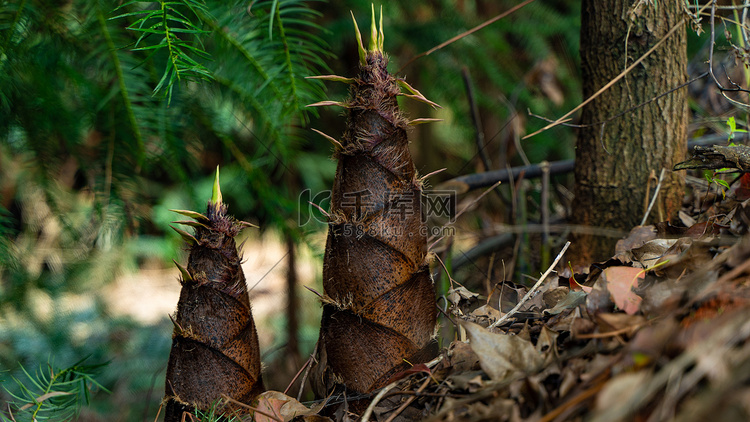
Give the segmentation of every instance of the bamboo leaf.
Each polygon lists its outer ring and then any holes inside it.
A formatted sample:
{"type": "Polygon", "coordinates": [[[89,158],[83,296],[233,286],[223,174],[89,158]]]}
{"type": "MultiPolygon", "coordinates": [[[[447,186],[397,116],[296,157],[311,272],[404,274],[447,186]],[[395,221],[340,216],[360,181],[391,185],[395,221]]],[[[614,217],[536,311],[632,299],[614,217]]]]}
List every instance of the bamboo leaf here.
{"type": "Polygon", "coordinates": [[[312,128],[311,129],[311,130],[319,134],[329,141],[336,147],[339,149],[344,150],[343,146],[340,141],[339,141],[332,137],[316,129],[312,128]]]}
{"type": "Polygon", "coordinates": [[[352,11],[351,14],[355,29],[355,34],[357,42],[357,45],[360,63],[362,66],[366,65],[366,51],[363,44],[361,33],[359,29],[355,17],[352,11]]]}
{"type": "Polygon", "coordinates": [[[434,108],[443,108],[435,103],[429,100],[420,92],[407,83],[404,79],[397,79],[397,83],[403,88],[404,88],[413,95],[405,94],[400,94],[403,96],[414,99],[418,101],[423,102],[430,105],[434,108]]]}
{"type": "Polygon", "coordinates": [[[246,228],[259,228],[259,226],[245,221],[237,221],[239,222],[237,223],[246,228]]]}

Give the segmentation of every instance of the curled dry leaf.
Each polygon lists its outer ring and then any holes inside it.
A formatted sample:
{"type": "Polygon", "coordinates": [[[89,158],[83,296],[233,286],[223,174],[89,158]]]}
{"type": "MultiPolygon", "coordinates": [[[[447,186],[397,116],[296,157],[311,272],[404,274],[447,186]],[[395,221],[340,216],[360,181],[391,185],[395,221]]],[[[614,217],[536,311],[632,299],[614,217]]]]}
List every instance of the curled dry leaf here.
{"type": "Polygon", "coordinates": [[[642,315],[631,315],[620,313],[601,313],[596,315],[596,321],[599,326],[600,332],[605,333],[615,332],[626,335],[632,334],[644,325],[646,321],[642,315]]]}
{"type": "Polygon", "coordinates": [[[476,324],[468,322],[462,322],[462,326],[466,329],[472,348],[478,356],[482,368],[494,381],[502,381],[519,374],[531,374],[540,370],[544,362],[544,357],[539,353],[531,342],[514,335],[492,333],[486,329],[476,324]]]}
{"type": "Polygon", "coordinates": [[[647,268],[656,265],[660,259],[664,256],[665,252],[678,242],[678,239],[666,239],[660,238],[658,239],[654,239],[649,241],[637,248],[632,249],[631,253],[634,261],[637,261],[641,268],[647,268]]]}
{"type": "Polygon", "coordinates": [[[280,421],[287,422],[297,418],[305,421],[310,420],[323,421],[331,419],[317,415],[324,402],[312,408],[307,407],[295,399],[277,391],[266,391],[258,395],[256,409],[258,410],[253,416],[253,421],[258,422],[276,422],[280,421]]]}
{"type": "Polygon", "coordinates": [[[484,318],[486,318],[491,321],[495,321],[499,319],[502,315],[496,308],[489,305],[482,305],[469,314],[474,317],[478,320],[484,318]]]}
{"type": "Polygon", "coordinates": [[[470,291],[462,286],[457,286],[459,287],[449,290],[447,297],[452,304],[457,305],[463,300],[471,301],[472,300],[476,300],[479,296],[479,294],[470,291]]]}
{"type": "Polygon", "coordinates": [[[545,291],[542,296],[544,304],[546,308],[551,308],[557,305],[561,301],[565,299],[570,291],[570,288],[561,286],[545,291]]]}
{"type": "Polygon", "coordinates": [[[559,333],[545,326],[543,326],[539,335],[536,346],[536,350],[544,359],[545,363],[549,363],[557,358],[557,340],[559,333]]]}

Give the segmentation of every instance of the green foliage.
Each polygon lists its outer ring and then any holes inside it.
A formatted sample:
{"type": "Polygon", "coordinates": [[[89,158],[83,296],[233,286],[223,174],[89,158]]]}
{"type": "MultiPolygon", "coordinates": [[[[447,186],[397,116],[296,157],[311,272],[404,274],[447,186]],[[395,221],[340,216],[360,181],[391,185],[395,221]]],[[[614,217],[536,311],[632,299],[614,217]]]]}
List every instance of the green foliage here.
{"type": "Polygon", "coordinates": [[[726,122],[729,128],[728,141],[730,146],[734,146],[735,145],[732,141],[734,138],[736,133],[746,133],[749,131],[742,129],[738,129],[737,126],[734,116],[728,118],[727,122],[726,122]]]}
{"type": "Polygon", "coordinates": [[[201,411],[195,408],[193,415],[195,416],[195,420],[201,422],[238,422],[242,420],[242,418],[236,415],[226,415],[220,411],[220,406],[222,403],[223,399],[219,399],[218,401],[211,404],[210,408],[206,411],[201,411]]]}
{"type": "Polygon", "coordinates": [[[725,180],[716,177],[717,174],[722,171],[729,170],[725,168],[726,169],[715,170],[717,171],[709,170],[704,170],[702,171],[704,178],[710,185],[715,184],[721,193],[722,194],[722,198],[726,198],[726,190],[730,189],[730,184],[725,180]]]}
{"type": "MultiPolygon", "coordinates": [[[[230,162],[226,168],[241,189],[228,189],[238,215],[262,223],[263,227],[285,226],[297,207],[288,185],[296,179],[294,165],[303,138],[301,128],[309,117],[304,105],[322,96],[322,83],[304,77],[323,72],[328,51],[319,34],[318,13],[301,0],[255,2],[250,11],[243,2],[185,0],[170,2],[127,2],[113,11],[102,1],[75,1],[69,7],[45,2],[17,2],[0,12],[0,26],[3,30],[0,57],[0,146],[2,186],[0,206],[13,212],[0,221],[4,236],[0,244],[6,262],[0,274],[5,279],[3,301],[23,303],[24,290],[56,284],[64,290],[80,282],[91,288],[90,279],[105,282],[118,274],[118,269],[148,255],[119,253],[125,244],[163,237],[165,225],[155,226],[153,207],[172,189],[183,192],[181,208],[203,207],[195,190],[219,162],[230,162]],[[53,254],[25,260],[37,250],[53,250],[53,254]],[[152,92],[163,90],[171,99],[169,103],[154,97],[152,92]],[[70,277],[70,270],[79,266],[80,276],[70,277]],[[56,234],[45,239],[45,230],[56,234]],[[41,241],[53,242],[39,249],[41,241]],[[217,60],[201,62],[209,55],[217,60]]],[[[165,260],[178,254],[178,241],[169,241],[158,247],[173,246],[160,254],[165,260]]]]}
{"type": "MultiPolygon", "coordinates": [[[[124,391],[139,401],[124,413],[124,419],[150,408],[155,414],[163,378],[170,332],[168,324],[145,327],[113,316],[100,296],[113,279],[148,262],[169,261],[182,253],[177,234],[165,233],[172,218],[160,210],[203,208],[217,163],[225,177],[224,199],[241,218],[262,224],[265,229],[285,226],[296,211],[296,186],[325,178],[320,165],[304,176],[297,174],[295,160],[326,161],[328,150],[312,148],[306,156],[299,155],[309,114],[303,106],[322,95],[322,83],[304,77],[324,73],[329,50],[320,37],[319,14],[305,1],[254,2],[250,11],[245,2],[212,0],[190,10],[187,0],[163,3],[174,38],[166,38],[152,11],[154,3],[128,2],[114,11],[111,2],[76,0],[69,2],[4,2],[0,8],[0,367],[37,366],[51,350],[59,362],[86,354],[117,362],[102,374],[101,384],[115,391],[124,391]],[[202,73],[191,73],[190,59],[202,65],[211,78],[202,73]],[[153,94],[160,84],[169,101],[153,94]],[[180,48],[145,47],[163,45],[168,41],[180,48]],[[171,60],[182,53],[181,62],[171,60]]],[[[92,405],[104,414],[122,410],[105,399],[92,405]]]]}
{"type": "Polygon", "coordinates": [[[0,379],[6,379],[0,391],[0,404],[13,400],[6,391],[17,392],[12,376],[26,383],[27,377],[19,367],[36,368],[52,359],[56,362],[75,362],[82,356],[90,355],[89,362],[111,362],[95,376],[98,383],[114,393],[110,395],[99,388],[92,390],[91,403],[86,409],[87,414],[113,415],[118,414],[126,421],[149,412],[155,416],[163,392],[164,378],[164,369],[171,344],[171,325],[168,319],[158,324],[145,326],[122,317],[115,316],[104,305],[90,297],[68,295],[53,301],[36,288],[19,312],[0,306],[0,368],[13,369],[6,373],[0,373],[0,379]]]}
{"type": "MultiPolygon", "coordinates": [[[[191,56],[194,54],[202,59],[208,59],[210,55],[201,47],[199,35],[209,33],[199,28],[193,22],[199,20],[199,16],[207,13],[205,2],[194,0],[168,1],[161,0],[156,2],[149,2],[157,7],[133,11],[116,16],[110,19],[119,19],[129,17],[139,18],[126,27],[140,34],[132,47],[132,51],[148,51],[150,57],[161,51],[166,51],[167,57],[165,71],[154,89],[154,93],[163,93],[170,103],[174,84],[183,80],[211,80],[212,76],[208,69],[191,56]],[[196,43],[187,42],[184,38],[191,35],[196,37],[196,43]],[[148,43],[149,38],[157,38],[157,43],[148,43]]],[[[140,8],[144,2],[138,1],[131,1],[118,7],[115,11],[125,8],[140,8]]]]}
{"type": "Polygon", "coordinates": [[[8,404],[9,415],[0,413],[0,418],[4,421],[27,420],[40,421],[45,420],[64,421],[71,420],[78,414],[81,406],[90,402],[90,389],[95,388],[104,389],[94,378],[106,364],[84,365],[86,358],[64,369],[55,368],[52,363],[40,368],[32,374],[22,367],[24,379],[12,378],[14,386],[3,386],[13,399],[8,404]]]}
{"type": "MultiPolygon", "coordinates": [[[[229,161],[241,167],[248,177],[269,188],[280,185],[280,177],[293,163],[302,138],[300,128],[309,118],[304,106],[323,95],[321,82],[304,78],[325,71],[328,51],[319,34],[323,29],[313,21],[320,16],[306,2],[297,0],[256,2],[249,11],[245,3],[212,1],[204,3],[186,0],[174,2],[127,2],[112,13],[100,2],[75,2],[69,11],[52,4],[28,2],[0,14],[0,27],[17,28],[5,31],[5,47],[0,56],[0,106],[0,141],[12,158],[24,154],[43,188],[58,178],[63,165],[78,179],[69,186],[75,190],[88,189],[95,193],[98,207],[118,198],[147,207],[133,210],[132,218],[147,218],[152,200],[164,188],[182,182],[193,199],[189,181],[207,174],[218,162],[229,161]],[[163,103],[152,96],[154,91],[165,93],[171,100],[163,103]]],[[[253,203],[254,209],[238,210],[245,213],[276,214],[277,201],[253,203]]]]}
{"type": "MultiPolygon", "coordinates": [[[[145,327],[114,317],[98,295],[115,277],[155,260],[169,262],[181,254],[179,236],[168,230],[169,208],[202,209],[210,192],[216,165],[222,165],[222,194],[238,218],[259,224],[262,229],[287,229],[297,218],[299,192],[309,188],[313,195],[330,188],[335,168],[328,143],[306,130],[309,125],[336,136],[341,117],[315,114],[304,106],[327,98],[322,83],[304,77],[329,73],[349,74],[356,61],[349,10],[366,17],[371,1],[331,2],[292,0],[227,1],[187,0],[112,3],[95,0],[58,1],[3,1],[0,11],[0,367],[37,366],[52,349],[58,362],[93,353],[96,360],[114,360],[98,380],[113,391],[126,391],[138,400],[138,413],[158,400],[164,372],[159,375],[169,350],[169,324],[145,327]],[[87,298],[86,305],[65,303],[71,296],[87,298]],[[53,308],[49,316],[40,309],[53,308]]],[[[524,119],[526,109],[550,117],[570,108],[580,96],[576,78],[578,1],[534,2],[515,14],[410,65],[400,73],[415,87],[446,108],[437,115],[447,120],[433,129],[419,128],[413,150],[423,173],[446,166],[453,175],[471,171],[475,151],[460,70],[469,66],[488,133],[488,149],[495,157],[510,132],[499,132],[518,109],[519,128],[536,129],[542,122],[524,119]],[[564,95],[562,104],[553,103],[536,82],[524,79],[537,64],[552,56],[559,63],[551,75],[564,95]],[[428,155],[438,150],[440,162],[430,162],[428,155]]],[[[395,70],[412,57],[517,4],[512,2],[385,2],[384,6],[385,50],[391,54],[395,70]]],[[[549,132],[524,145],[532,161],[568,154],[573,134],[549,132]]],[[[117,404],[94,401],[93,406],[103,413],[118,411],[117,404]]],[[[406,101],[413,118],[432,112],[406,101]]],[[[330,83],[331,97],[342,98],[345,87],[330,83]]],[[[309,224],[301,230],[320,230],[325,224],[309,224]]]]}
{"type": "MultiPolygon", "coordinates": [[[[715,184],[721,193],[724,199],[726,196],[726,191],[730,189],[730,184],[726,180],[715,177],[720,173],[727,173],[731,171],[728,167],[716,170],[704,170],[702,171],[704,179],[709,183],[709,186],[715,184]]],[[[736,145],[733,141],[736,133],[747,133],[748,131],[744,129],[737,129],[737,122],[733,116],[727,119],[726,123],[729,130],[727,141],[730,146],[734,146],[736,145]]]]}

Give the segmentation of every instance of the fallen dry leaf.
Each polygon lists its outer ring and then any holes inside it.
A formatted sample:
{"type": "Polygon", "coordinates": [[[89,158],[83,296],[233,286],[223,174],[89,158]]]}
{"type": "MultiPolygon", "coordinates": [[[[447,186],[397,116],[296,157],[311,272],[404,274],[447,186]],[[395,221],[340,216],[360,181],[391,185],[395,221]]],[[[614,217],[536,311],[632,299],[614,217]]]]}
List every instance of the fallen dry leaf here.
{"type": "Polygon", "coordinates": [[[280,420],[286,422],[290,421],[296,417],[312,415],[317,413],[317,408],[310,409],[295,399],[277,391],[266,391],[258,396],[257,410],[260,411],[255,413],[253,420],[256,422],[277,422],[280,420]]]}
{"type": "Polygon", "coordinates": [[[656,235],[656,228],[652,225],[647,226],[637,226],[633,228],[627,237],[618,241],[615,248],[615,258],[626,257],[631,250],[642,246],[649,241],[655,239],[656,235]]]}
{"type": "Polygon", "coordinates": [[[642,268],[647,268],[653,266],[664,256],[665,252],[678,242],[678,239],[667,239],[659,238],[647,242],[643,245],[631,251],[633,258],[633,260],[638,262],[642,268]]]}
{"type": "Polygon", "coordinates": [[[536,345],[536,350],[543,359],[546,365],[557,359],[557,340],[559,333],[550,329],[546,326],[543,326],[536,345]]]}
{"type": "Polygon", "coordinates": [[[459,287],[452,289],[448,292],[448,299],[452,304],[457,305],[463,300],[474,300],[478,298],[479,294],[470,291],[463,286],[459,286],[459,287]]]}
{"type": "Polygon", "coordinates": [[[492,333],[486,329],[476,324],[462,321],[461,325],[465,328],[469,338],[471,346],[478,356],[482,369],[494,380],[498,381],[507,379],[511,375],[520,373],[525,374],[530,374],[539,370],[544,362],[544,358],[535,348],[531,342],[514,335],[492,333]]]}
{"type": "Polygon", "coordinates": [[[633,288],[638,286],[638,280],[643,278],[645,273],[642,269],[631,267],[619,266],[621,267],[610,267],[604,270],[601,278],[606,281],[607,290],[609,291],[614,302],[618,307],[630,315],[632,315],[638,312],[642,298],[633,291],[633,288]]]}
{"type": "Polygon", "coordinates": [[[647,379],[648,375],[645,371],[639,371],[641,372],[624,373],[617,376],[612,379],[605,385],[597,396],[596,405],[596,410],[602,410],[610,408],[624,400],[628,399],[639,392],[640,385],[647,379]]]}
{"type": "Polygon", "coordinates": [[[587,297],[587,293],[583,291],[578,291],[570,290],[565,297],[561,300],[552,308],[544,311],[545,314],[556,315],[567,309],[572,309],[584,303],[587,297]]]}
{"type": "Polygon", "coordinates": [[[478,368],[479,358],[470,346],[463,342],[453,342],[450,346],[448,354],[449,362],[454,371],[466,371],[473,370],[478,368]]]}
{"type": "Polygon", "coordinates": [[[569,292],[571,288],[560,286],[555,288],[547,290],[542,295],[545,307],[552,308],[558,304],[561,301],[565,299],[569,292]]]}
{"type": "Polygon", "coordinates": [[[631,334],[646,323],[646,319],[641,315],[629,315],[621,313],[601,313],[596,315],[596,321],[600,327],[600,331],[604,333],[611,332],[622,332],[622,334],[631,334]]]}

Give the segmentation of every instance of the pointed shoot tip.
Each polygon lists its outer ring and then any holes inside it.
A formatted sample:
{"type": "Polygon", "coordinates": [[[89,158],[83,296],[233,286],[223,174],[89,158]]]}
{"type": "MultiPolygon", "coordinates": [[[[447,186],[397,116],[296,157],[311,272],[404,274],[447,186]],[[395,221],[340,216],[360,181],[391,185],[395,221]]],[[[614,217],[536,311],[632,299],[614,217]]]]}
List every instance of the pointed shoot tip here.
{"type": "Polygon", "coordinates": [[[366,51],[364,47],[361,34],[357,24],[356,20],[352,11],[350,11],[353,21],[355,29],[355,33],[358,44],[358,50],[360,62],[361,65],[366,65],[366,51]]]}
{"type": "Polygon", "coordinates": [[[378,47],[381,52],[384,51],[384,41],[383,20],[383,10],[382,5],[381,3],[380,10],[379,28],[378,41],[378,47]]]}
{"type": "Polygon", "coordinates": [[[370,51],[378,51],[378,34],[376,24],[376,19],[374,5],[375,4],[371,3],[371,30],[369,48],[370,51]]]}
{"type": "Polygon", "coordinates": [[[221,204],[222,202],[222,195],[220,190],[219,167],[220,166],[217,166],[215,179],[213,187],[211,202],[214,204],[221,204]]]}

